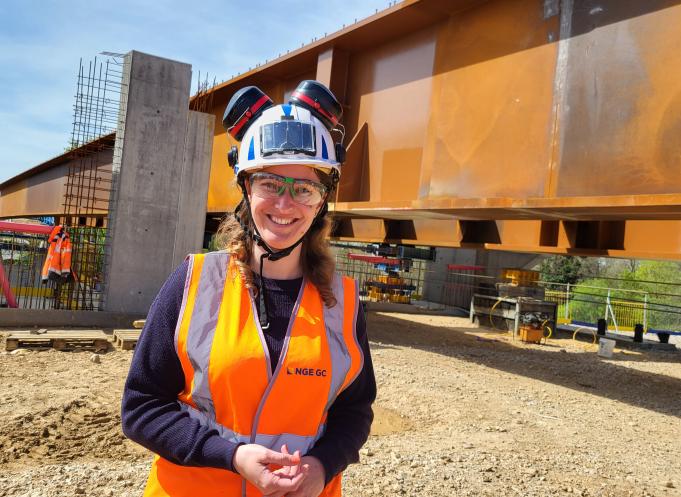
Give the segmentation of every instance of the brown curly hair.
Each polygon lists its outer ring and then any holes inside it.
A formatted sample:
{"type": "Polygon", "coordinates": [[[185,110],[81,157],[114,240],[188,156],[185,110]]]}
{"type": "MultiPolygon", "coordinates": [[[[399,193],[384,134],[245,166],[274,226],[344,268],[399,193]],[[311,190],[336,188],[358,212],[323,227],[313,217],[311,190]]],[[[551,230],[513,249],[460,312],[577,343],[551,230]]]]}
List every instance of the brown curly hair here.
{"type": "MultiPolygon", "coordinates": [[[[330,215],[326,214],[322,219],[315,221],[302,242],[301,255],[302,268],[304,276],[317,288],[324,303],[328,308],[336,305],[337,301],[333,293],[332,285],[335,269],[335,261],[328,241],[333,225],[330,215]]],[[[257,294],[257,287],[254,282],[254,275],[249,263],[253,255],[253,240],[232,214],[227,214],[218,227],[216,238],[217,246],[222,250],[226,250],[233,258],[246,287],[257,294]]],[[[238,207],[236,213],[252,232],[254,226],[250,211],[244,201],[238,207]]],[[[330,179],[327,175],[316,170],[321,181],[329,190],[329,197],[332,193],[332,185],[330,179]]]]}

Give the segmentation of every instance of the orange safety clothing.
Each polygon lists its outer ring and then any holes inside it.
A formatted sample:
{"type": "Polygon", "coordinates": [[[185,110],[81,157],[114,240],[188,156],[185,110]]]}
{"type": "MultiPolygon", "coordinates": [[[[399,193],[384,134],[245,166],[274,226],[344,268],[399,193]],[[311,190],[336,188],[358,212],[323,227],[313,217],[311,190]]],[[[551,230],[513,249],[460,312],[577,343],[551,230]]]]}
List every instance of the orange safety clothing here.
{"type": "Polygon", "coordinates": [[[42,281],[45,282],[49,279],[64,280],[70,276],[71,272],[71,245],[70,238],[63,225],[56,225],[52,230],[48,238],[49,245],[46,259],[42,271],[42,281]]]}
{"type": "MultiPolygon", "coordinates": [[[[258,320],[253,296],[244,285],[238,270],[224,251],[189,256],[189,266],[182,303],[175,332],[175,348],[185,376],[185,388],[178,396],[181,407],[192,417],[213,428],[223,437],[237,443],[256,443],[277,451],[286,443],[291,454],[298,449],[304,456],[324,433],[327,413],[339,393],[352,383],[363,367],[363,355],[355,334],[356,316],[359,304],[357,284],[353,279],[336,275],[332,286],[338,304],[331,308],[326,307],[316,287],[304,279],[292,315],[279,362],[275,370],[271,370],[268,348],[258,320]]],[[[227,496],[257,497],[262,495],[256,488],[236,473],[224,469],[182,466],[157,456],[153,463],[144,496],[202,497],[227,496]]],[[[341,497],[341,473],[331,480],[320,495],[326,497],[341,497]]]]}

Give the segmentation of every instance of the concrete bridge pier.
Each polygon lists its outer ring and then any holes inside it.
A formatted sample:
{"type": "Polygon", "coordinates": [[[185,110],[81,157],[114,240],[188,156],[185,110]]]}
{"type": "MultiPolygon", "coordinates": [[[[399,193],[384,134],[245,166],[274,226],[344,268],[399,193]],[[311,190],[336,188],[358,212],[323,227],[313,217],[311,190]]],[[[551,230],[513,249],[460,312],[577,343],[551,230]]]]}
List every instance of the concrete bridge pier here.
{"type": "Polygon", "coordinates": [[[105,311],[121,313],[146,313],[157,292],[169,274],[189,252],[201,251],[202,245],[214,127],[214,115],[189,111],[191,65],[133,51],[125,56],[122,92],[113,163],[113,181],[108,223],[105,284],[103,299],[105,311]]]}

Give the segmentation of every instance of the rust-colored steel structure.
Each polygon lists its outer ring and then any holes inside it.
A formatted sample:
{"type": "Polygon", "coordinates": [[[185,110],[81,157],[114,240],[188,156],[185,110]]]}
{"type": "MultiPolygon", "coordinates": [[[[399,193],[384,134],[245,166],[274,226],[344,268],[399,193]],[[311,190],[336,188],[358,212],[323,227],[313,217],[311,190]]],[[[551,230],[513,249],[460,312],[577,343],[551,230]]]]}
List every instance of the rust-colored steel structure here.
{"type": "MultiPolygon", "coordinates": [[[[241,86],[256,84],[278,101],[284,101],[301,79],[314,78],[328,85],[344,104],[348,157],[334,209],[340,219],[335,234],[339,239],[617,257],[681,258],[681,90],[681,1],[500,0],[496,1],[422,0],[406,1],[214,88],[214,113],[219,119],[229,96],[241,86]]],[[[216,133],[208,205],[213,212],[229,211],[237,203],[238,192],[232,188],[224,157],[231,143],[225,133],[216,133]]]]}
{"type": "MultiPolygon", "coordinates": [[[[302,79],[317,79],[330,87],[345,107],[347,162],[333,208],[338,218],[336,239],[596,256],[681,259],[681,39],[681,0],[406,0],[201,93],[199,105],[220,120],[230,95],[245,85],[257,85],[277,102],[284,102],[302,79]]],[[[225,156],[233,141],[217,126],[214,140],[208,203],[209,219],[233,209],[239,198],[225,156]]]]}

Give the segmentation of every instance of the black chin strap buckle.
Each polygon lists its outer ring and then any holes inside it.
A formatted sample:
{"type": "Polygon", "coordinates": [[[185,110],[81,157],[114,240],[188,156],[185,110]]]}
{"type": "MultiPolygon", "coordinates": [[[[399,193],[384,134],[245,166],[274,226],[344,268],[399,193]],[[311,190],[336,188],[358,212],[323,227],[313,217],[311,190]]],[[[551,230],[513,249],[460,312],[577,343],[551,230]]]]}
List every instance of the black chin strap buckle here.
{"type": "Polygon", "coordinates": [[[259,278],[260,286],[258,296],[258,302],[259,320],[262,331],[268,329],[270,325],[268,317],[267,306],[265,295],[265,285],[263,275],[263,271],[264,259],[269,258],[269,254],[265,253],[260,256],[260,267],[259,278]]]}

